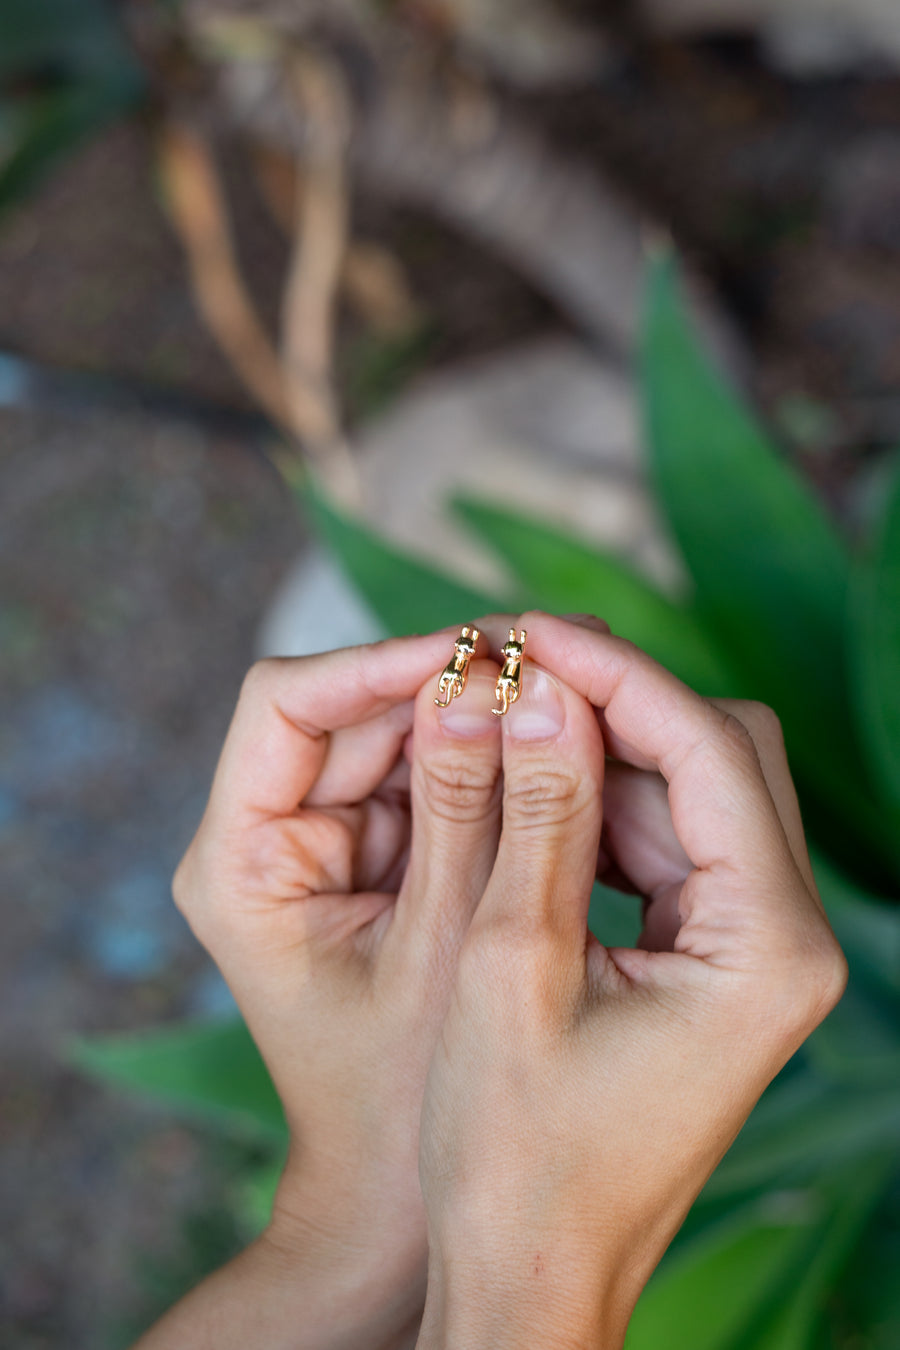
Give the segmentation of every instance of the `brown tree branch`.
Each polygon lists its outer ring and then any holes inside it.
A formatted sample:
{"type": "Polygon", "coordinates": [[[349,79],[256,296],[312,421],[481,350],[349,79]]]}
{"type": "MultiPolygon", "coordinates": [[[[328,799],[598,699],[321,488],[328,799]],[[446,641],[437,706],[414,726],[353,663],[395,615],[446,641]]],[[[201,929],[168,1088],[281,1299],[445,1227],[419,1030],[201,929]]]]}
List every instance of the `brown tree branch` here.
{"type": "Polygon", "coordinates": [[[188,262],[194,298],[205,323],[236,372],[265,413],[283,430],[292,430],[292,418],[280,361],[241,279],[228,221],[228,212],[214,160],[206,141],[184,125],[169,121],[163,125],[158,138],[159,170],[171,222],[183,245],[188,262]]]}
{"type": "Polygon", "coordinates": [[[295,235],[282,308],[282,363],[292,424],[329,488],[345,499],[358,497],[358,478],[341,427],[333,385],[335,310],[348,239],[348,198],[345,163],[350,129],[350,111],[340,72],[327,58],[297,50],[289,55],[287,72],[291,93],[298,106],[304,134],[304,164],[298,180],[295,235]]]}

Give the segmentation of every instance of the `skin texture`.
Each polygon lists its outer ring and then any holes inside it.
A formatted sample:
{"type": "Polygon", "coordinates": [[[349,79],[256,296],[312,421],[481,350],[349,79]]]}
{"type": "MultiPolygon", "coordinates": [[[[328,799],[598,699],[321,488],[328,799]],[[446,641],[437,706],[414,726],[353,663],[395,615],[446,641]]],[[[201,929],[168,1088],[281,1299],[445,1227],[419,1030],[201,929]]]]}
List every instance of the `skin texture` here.
{"type": "MultiPolygon", "coordinates": [[[[220,758],[206,813],[174,879],[175,900],[224,973],[272,1074],[290,1126],[291,1148],[270,1227],[259,1242],[179,1304],[140,1342],[141,1350],[172,1346],[369,1347],[414,1345],[425,1296],[428,1237],[418,1177],[418,1130],[425,1076],[449,1001],[459,947],[488,877],[500,827],[500,729],[489,709],[497,665],[473,661],[466,696],[443,713],[433,706],[437,675],[453,650],[454,629],[445,632],[295,660],[261,662],[248,675],[220,758]],[[462,760],[477,787],[470,792],[459,786],[462,760]],[[409,768],[414,718],[420,758],[409,768]],[[487,709],[472,727],[472,698],[487,709]],[[478,855],[467,859],[467,846],[474,838],[478,855]]],[[[496,649],[508,623],[498,619],[496,649]]]]}
{"type": "Polygon", "coordinates": [[[700,1188],[770,1079],[841,994],[846,968],[818,904],[777,722],[759,705],[715,705],[701,699],[598,622],[533,614],[477,620],[482,633],[465,694],[441,712],[432,699],[458,630],[254,667],[243,689],[201,825],[175,877],[175,899],[228,980],[283,1098],[292,1144],[270,1227],[259,1241],[176,1307],[140,1343],[141,1350],[240,1345],[328,1350],[413,1346],[619,1346],[635,1299],[700,1188]],[[639,950],[607,951],[585,929],[590,886],[597,873],[644,896],[645,926],[639,950]],[[492,715],[497,654],[513,623],[528,630],[522,696],[504,719],[492,715]]]}
{"type": "Polygon", "coordinates": [[[847,971],[815,890],[794,793],[775,716],[759,705],[707,703],[629,644],[589,625],[526,614],[531,665],[521,707],[533,720],[503,723],[504,819],[496,862],[463,944],[451,1007],[429,1072],[422,1118],[421,1179],[429,1220],[431,1265],[420,1346],[619,1347],[637,1297],[696,1196],[765,1087],[841,995],[847,971]],[[606,949],[585,930],[589,897],[598,862],[645,897],[645,923],[638,949],[606,949]]]}

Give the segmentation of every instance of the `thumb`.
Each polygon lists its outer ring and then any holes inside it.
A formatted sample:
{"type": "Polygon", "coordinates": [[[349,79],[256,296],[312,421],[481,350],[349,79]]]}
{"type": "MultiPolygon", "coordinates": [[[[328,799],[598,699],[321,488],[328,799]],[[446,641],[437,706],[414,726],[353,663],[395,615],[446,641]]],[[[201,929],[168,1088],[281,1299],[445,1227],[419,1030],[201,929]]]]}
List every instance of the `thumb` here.
{"type": "Polygon", "coordinates": [[[492,661],[474,660],[464,695],[436,708],[434,680],[421,690],[415,704],[410,792],[411,822],[410,856],[398,902],[398,916],[430,942],[438,932],[443,946],[454,938],[460,941],[488,880],[495,857],[500,824],[501,731],[492,710],[497,669],[492,661]]]}
{"type": "Polygon", "coordinates": [[[502,720],[502,757],[504,780],[501,835],[495,865],[473,926],[497,925],[508,931],[521,930],[537,938],[552,936],[583,960],[589,900],[596,869],[602,820],[604,745],[594,710],[586,700],[540,666],[526,661],[523,671],[521,696],[502,720]]]}

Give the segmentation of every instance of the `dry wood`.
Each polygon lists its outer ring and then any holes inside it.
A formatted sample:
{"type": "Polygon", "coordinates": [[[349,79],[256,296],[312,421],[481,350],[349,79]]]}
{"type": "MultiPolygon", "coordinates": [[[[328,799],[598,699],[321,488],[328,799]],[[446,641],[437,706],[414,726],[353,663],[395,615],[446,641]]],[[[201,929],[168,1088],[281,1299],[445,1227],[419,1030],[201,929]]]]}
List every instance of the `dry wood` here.
{"type": "Polygon", "coordinates": [[[328,486],[343,498],[357,496],[356,473],[342,432],[333,384],[335,307],[348,240],[348,209],[345,161],[350,127],[349,105],[338,69],[333,63],[297,50],[289,57],[288,78],[304,124],[304,166],[298,177],[296,223],[291,260],[282,305],[282,358],[292,425],[328,486]]]}
{"type": "MultiPolygon", "coordinates": [[[[372,328],[384,336],[402,336],[416,327],[422,316],[411,289],[405,270],[396,255],[382,244],[357,238],[347,238],[341,277],[342,294],[372,328]]],[[[263,201],[274,222],[288,238],[294,235],[299,196],[303,189],[303,177],[295,160],[270,146],[253,146],[252,163],[263,201]]]]}
{"type": "Polygon", "coordinates": [[[211,150],[203,138],[185,126],[168,121],[160,131],[158,145],[160,174],[170,217],[184,247],[190,271],[192,290],[199,310],[219,346],[262,409],[279,427],[290,431],[292,419],[279,358],[258,317],[257,311],[242,281],[229,226],[227,206],[211,150]]]}

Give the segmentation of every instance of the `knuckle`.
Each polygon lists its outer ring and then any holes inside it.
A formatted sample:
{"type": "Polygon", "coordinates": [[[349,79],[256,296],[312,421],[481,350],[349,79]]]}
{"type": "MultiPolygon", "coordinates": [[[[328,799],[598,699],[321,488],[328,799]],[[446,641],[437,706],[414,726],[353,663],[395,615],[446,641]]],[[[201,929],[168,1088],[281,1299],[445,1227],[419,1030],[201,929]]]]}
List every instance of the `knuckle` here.
{"type": "Polygon", "coordinates": [[[728,712],[724,716],[719,735],[715,742],[718,753],[737,763],[758,765],[758,755],[755,742],[748,728],[735,714],[728,712]]]}
{"type": "Polygon", "coordinates": [[[202,898],[205,889],[198,882],[198,868],[195,856],[196,844],[192,843],[178,865],[172,880],[172,898],[176,908],[197,940],[206,947],[204,929],[208,925],[202,898]]]}
{"type": "Polygon", "coordinates": [[[220,885],[221,860],[228,852],[227,846],[221,846],[214,838],[210,838],[206,823],[201,825],[175,870],[171,889],[174,905],[185,920],[193,933],[203,945],[209,947],[207,930],[218,912],[211,899],[220,885]]]}
{"type": "Polygon", "coordinates": [[[645,669],[650,659],[645,651],[632,640],[617,633],[609,635],[608,645],[627,668],[645,669]]]}
{"type": "Polygon", "coordinates": [[[795,951],[793,959],[784,967],[782,980],[777,991],[770,989],[767,1010],[767,1015],[793,1045],[799,1045],[825,1018],[840,1000],[846,986],[848,971],[847,960],[830,930],[826,934],[810,942],[808,937],[795,951]]]}
{"type": "Polygon", "coordinates": [[[176,908],[186,919],[190,906],[191,889],[188,878],[189,874],[189,850],[182,858],[177,867],[172,880],[172,897],[176,908]]]}
{"type": "Polygon", "coordinates": [[[724,715],[721,731],[723,740],[734,748],[749,752],[753,750],[753,741],[749,730],[742,720],[731,711],[724,715]]]}
{"type": "Polygon", "coordinates": [[[624,657],[646,659],[646,654],[635,642],[628,638],[618,634],[612,638],[616,648],[624,657]]]}
{"type": "Polygon", "coordinates": [[[756,742],[769,746],[778,746],[784,744],[782,725],[777,713],[767,704],[757,701],[743,701],[736,707],[735,714],[738,719],[748,730],[756,742]]]}
{"type": "Polygon", "coordinates": [[[829,934],[828,939],[822,942],[810,969],[810,986],[812,1010],[816,1025],[837,1005],[843,995],[847,984],[849,969],[846,957],[833,935],[829,934]]]}
{"type": "Polygon", "coordinates": [[[438,760],[421,765],[421,783],[426,803],[432,815],[459,823],[481,819],[497,804],[500,778],[498,765],[478,760],[438,760]]]}
{"type": "Polygon", "coordinates": [[[240,697],[241,701],[256,700],[264,695],[271,687],[274,681],[276,673],[284,663],[284,658],[265,658],[257,661],[248,669],[243,680],[240,697]]]}
{"type": "Polygon", "coordinates": [[[349,889],[353,886],[349,863],[357,844],[356,832],[348,820],[321,812],[313,821],[300,822],[291,818],[269,822],[265,829],[258,830],[246,839],[244,856],[235,862],[232,872],[245,894],[256,893],[288,901],[307,894],[349,889]]]}

